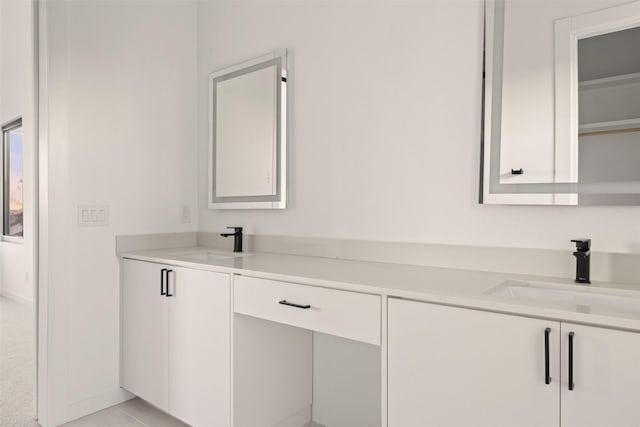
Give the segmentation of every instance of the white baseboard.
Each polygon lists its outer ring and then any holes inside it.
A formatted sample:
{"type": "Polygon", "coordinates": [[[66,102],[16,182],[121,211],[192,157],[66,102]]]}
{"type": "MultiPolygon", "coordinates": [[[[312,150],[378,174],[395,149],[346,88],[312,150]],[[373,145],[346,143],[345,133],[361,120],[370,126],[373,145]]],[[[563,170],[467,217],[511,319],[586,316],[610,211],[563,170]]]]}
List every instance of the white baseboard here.
{"type": "Polygon", "coordinates": [[[2,296],[30,307],[33,305],[33,301],[18,294],[5,290],[0,290],[0,296],[2,296]]]}
{"type": "Polygon", "coordinates": [[[324,427],[317,424],[312,424],[311,417],[311,407],[309,406],[304,408],[297,413],[294,414],[277,424],[277,427],[290,427],[305,426],[303,427],[311,426],[324,427]]]}
{"type": "Polygon", "coordinates": [[[65,418],[64,420],[56,420],[55,424],[48,423],[48,426],[51,427],[63,424],[91,414],[131,399],[135,397],[133,394],[119,387],[114,389],[113,389],[91,397],[68,405],[65,418]]]}

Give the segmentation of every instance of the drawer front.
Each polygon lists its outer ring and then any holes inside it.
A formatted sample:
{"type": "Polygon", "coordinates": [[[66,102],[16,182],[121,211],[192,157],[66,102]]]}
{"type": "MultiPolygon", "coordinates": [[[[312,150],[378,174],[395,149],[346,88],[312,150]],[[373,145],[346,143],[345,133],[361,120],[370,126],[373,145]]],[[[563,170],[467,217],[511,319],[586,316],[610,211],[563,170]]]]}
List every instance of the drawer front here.
{"type": "Polygon", "coordinates": [[[242,276],[236,276],[234,280],[234,312],[351,339],[380,346],[381,312],[381,297],[379,296],[351,292],[242,276]]]}

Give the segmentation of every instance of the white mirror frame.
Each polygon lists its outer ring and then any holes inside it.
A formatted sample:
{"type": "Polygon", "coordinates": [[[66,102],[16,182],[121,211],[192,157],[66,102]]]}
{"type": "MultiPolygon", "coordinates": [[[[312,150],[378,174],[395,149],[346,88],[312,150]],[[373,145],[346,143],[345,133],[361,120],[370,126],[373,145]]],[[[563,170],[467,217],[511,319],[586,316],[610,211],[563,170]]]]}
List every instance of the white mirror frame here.
{"type": "Polygon", "coordinates": [[[213,209],[285,209],[287,204],[287,52],[285,48],[249,61],[216,71],[209,75],[209,118],[208,186],[208,208],[213,209]],[[277,69],[281,71],[279,76],[276,72],[276,128],[273,154],[275,190],[274,195],[255,196],[215,197],[216,131],[213,114],[216,99],[214,93],[216,79],[232,73],[237,73],[250,68],[259,68],[261,64],[279,62],[277,69]]]}

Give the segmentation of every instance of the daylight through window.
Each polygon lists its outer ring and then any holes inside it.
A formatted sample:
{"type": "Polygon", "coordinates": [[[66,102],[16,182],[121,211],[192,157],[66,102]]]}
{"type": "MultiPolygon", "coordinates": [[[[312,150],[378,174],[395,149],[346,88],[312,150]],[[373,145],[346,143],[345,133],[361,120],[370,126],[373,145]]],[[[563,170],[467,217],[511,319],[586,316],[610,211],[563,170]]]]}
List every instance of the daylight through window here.
{"type": "Polygon", "coordinates": [[[3,141],[3,184],[2,188],[3,200],[3,236],[8,237],[23,237],[23,143],[22,120],[18,119],[2,127],[3,141]]]}

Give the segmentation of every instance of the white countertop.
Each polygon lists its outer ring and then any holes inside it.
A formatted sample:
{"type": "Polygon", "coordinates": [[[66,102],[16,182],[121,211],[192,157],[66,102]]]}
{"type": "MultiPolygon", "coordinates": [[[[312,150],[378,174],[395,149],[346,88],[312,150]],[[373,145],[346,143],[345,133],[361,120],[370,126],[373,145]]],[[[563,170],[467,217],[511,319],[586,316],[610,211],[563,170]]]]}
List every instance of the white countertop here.
{"type": "Polygon", "coordinates": [[[614,295],[625,295],[640,298],[640,287],[632,285],[596,282],[586,286],[577,285],[568,279],[498,273],[396,264],[344,260],[315,257],[249,252],[236,256],[232,253],[209,248],[180,248],[119,253],[119,257],[186,267],[338,289],[472,308],[600,326],[626,329],[640,332],[640,312],[607,311],[599,309],[597,313],[582,306],[536,301],[493,295],[486,293],[508,281],[552,283],[583,292],[605,291],[614,295]],[[185,255],[204,251],[221,255],[209,261],[195,261],[186,259],[185,255]]]}

